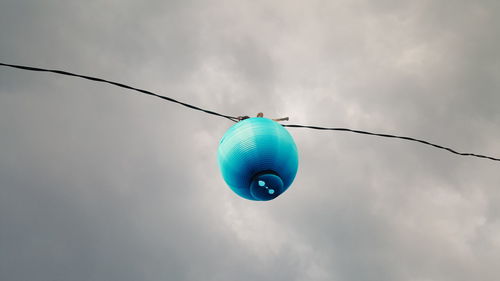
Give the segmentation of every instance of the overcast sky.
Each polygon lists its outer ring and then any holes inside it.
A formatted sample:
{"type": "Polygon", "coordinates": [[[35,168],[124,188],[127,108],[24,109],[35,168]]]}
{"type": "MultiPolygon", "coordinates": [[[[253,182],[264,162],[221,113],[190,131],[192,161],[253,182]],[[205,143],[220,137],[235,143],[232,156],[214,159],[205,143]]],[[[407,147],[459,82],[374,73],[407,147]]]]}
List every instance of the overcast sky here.
{"type": "MultiPolygon", "coordinates": [[[[344,280],[361,281],[500,280],[500,162],[458,156],[420,144],[347,133],[289,129],[299,149],[299,171],[292,187],[273,202],[252,202],[238,197],[225,185],[217,165],[216,152],[219,141],[232,122],[123,89],[69,77],[0,68],[0,280],[106,280],[110,281],[161,280],[344,280]]],[[[268,117],[290,117],[290,123],[343,127],[418,137],[462,151],[500,156],[500,1],[184,1],[46,1],[0,0],[0,61],[72,71],[126,83],[229,115],[254,115],[262,110],[268,117]]]]}

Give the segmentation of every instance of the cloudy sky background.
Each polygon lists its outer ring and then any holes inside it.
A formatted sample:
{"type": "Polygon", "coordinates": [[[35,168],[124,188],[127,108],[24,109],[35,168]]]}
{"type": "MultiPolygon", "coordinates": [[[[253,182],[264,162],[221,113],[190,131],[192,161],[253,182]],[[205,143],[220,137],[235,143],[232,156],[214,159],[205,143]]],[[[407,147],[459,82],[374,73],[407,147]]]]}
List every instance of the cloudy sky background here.
{"type": "MultiPolygon", "coordinates": [[[[299,149],[300,164],[297,179],[288,191],[271,202],[250,202],[236,196],[222,181],[215,158],[218,142],[232,122],[115,87],[62,76],[0,68],[0,280],[498,280],[500,276],[500,163],[458,156],[415,143],[345,133],[290,129],[299,149]]],[[[344,127],[418,137],[465,151],[500,157],[500,1],[71,1],[0,0],[0,62],[62,69],[123,82],[229,115],[253,115],[261,111],[271,117],[291,116],[290,123],[344,127]]]]}

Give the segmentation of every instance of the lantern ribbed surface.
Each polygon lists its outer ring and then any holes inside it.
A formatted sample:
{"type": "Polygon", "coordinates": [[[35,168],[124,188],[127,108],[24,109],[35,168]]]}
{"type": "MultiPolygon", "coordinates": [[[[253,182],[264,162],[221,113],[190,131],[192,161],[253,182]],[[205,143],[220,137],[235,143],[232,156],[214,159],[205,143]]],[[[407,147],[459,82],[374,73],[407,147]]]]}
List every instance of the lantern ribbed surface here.
{"type": "Polygon", "coordinates": [[[246,119],[237,123],[228,130],[221,140],[218,150],[218,160],[222,175],[225,181],[232,190],[241,197],[251,200],[265,201],[274,199],[286,190],[292,184],[298,169],[298,154],[294,140],[287,130],[280,124],[268,118],[258,117],[246,119]]]}

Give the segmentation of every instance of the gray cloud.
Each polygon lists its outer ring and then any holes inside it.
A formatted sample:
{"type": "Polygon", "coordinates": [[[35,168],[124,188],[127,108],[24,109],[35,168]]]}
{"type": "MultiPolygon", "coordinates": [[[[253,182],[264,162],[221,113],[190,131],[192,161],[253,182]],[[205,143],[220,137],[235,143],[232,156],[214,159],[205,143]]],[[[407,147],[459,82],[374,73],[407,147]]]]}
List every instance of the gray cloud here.
{"type": "MultiPolygon", "coordinates": [[[[0,280],[472,280],[497,280],[500,272],[496,264],[500,257],[500,200],[498,164],[490,161],[459,157],[417,144],[337,132],[290,130],[299,147],[300,167],[294,186],[276,200],[261,204],[240,199],[226,187],[217,169],[216,152],[218,141],[232,123],[121,89],[71,78],[1,68],[0,79],[0,280]]],[[[255,2],[209,1],[151,1],[147,3],[128,1],[87,1],[81,3],[2,1],[0,7],[0,61],[58,68],[121,81],[231,115],[253,115],[261,111],[272,117],[290,116],[293,123],[341,126],[420,137],[461,150],[499,156],[499,42],[497,33],[499,6],[495,1],[458,2],[364,1],[255,2]]]]}

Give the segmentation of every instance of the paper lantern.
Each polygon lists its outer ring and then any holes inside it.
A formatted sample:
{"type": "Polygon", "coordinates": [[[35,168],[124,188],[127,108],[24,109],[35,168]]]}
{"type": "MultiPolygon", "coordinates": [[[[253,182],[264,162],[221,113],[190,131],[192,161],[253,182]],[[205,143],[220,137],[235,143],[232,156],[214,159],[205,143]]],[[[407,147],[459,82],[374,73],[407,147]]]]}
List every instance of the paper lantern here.
{"type": "Polygon", "coordinates": [[[263,201],[272,200],[287,190],[295,178],[298,168],[298,154],[294,140],[287,130],[280,124],[268,118],[257,117],[246,119],[237,123],[228,130],[220,141],[218,152],[218,160],[222,175],[226,183],[235,193],[244,198],[251,200],[263,201]]]}

